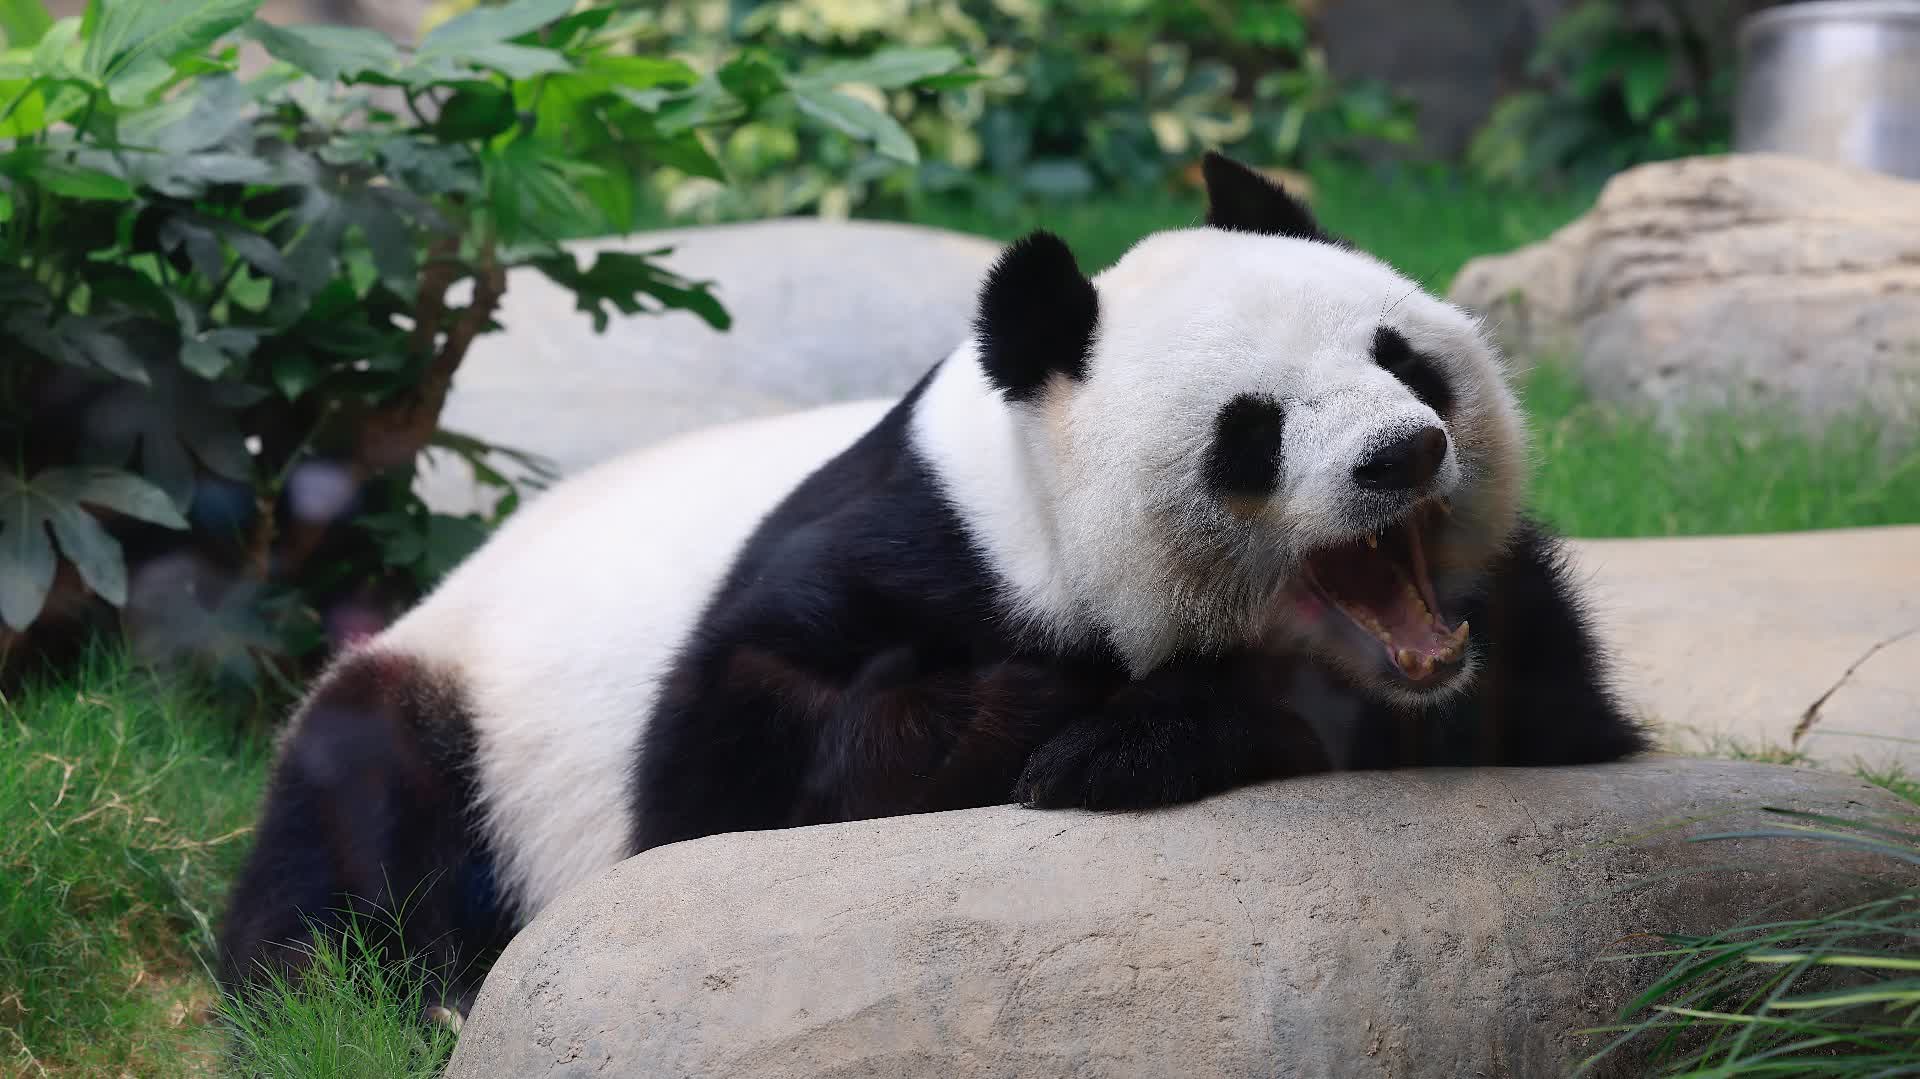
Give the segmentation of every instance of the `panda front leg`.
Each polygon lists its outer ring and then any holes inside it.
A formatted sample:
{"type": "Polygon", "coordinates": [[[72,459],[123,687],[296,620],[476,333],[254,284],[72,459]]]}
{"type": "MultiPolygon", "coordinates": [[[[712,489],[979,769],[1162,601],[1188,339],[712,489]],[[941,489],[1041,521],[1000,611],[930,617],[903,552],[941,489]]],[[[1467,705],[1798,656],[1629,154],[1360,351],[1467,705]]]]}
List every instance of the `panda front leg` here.
{"type": "Polygon", "coordinates": [[[1614,761],[1648,748],[1651,739],[1622,707],[1613,682],[1613,666],[1603,641],[1593,627],[1586,601],[1577,588],[1561,540],[1542,525],[1525,521],[1492,569],[1484,597],[1470,614],[1474,628],[1486,634],[1485,665],[1471,691],[1470,734],[1479,748],[1471,755],[1477,762],[1516,766],[1570,765],[1614,761]]]}
{"type": "Polygon", "coordinates": [[[1100,710],[1075,721],[1032,753],[1014,789],[1015,800],[1035,808],[1141,809],[1196,800],[1246,783],[1330,770],[1330,757],[1310,725],[1286,706],[1279,667],[1269,658],[1248,652],[1221,657],[1176,659],[1118,690],[1100,710]]]}

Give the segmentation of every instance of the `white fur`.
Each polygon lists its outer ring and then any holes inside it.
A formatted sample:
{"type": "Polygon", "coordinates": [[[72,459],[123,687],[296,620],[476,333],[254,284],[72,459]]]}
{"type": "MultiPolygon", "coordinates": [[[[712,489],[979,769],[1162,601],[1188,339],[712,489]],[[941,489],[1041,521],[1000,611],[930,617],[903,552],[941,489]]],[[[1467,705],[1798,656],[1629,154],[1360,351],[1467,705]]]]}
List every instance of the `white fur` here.
{"type": "Polygon", "coordinates": [[[484,826],[501,861],[502,886],[524,915],[537,911],[567,887],[592,877],[627,855],[632,832],[629,787],[635,747],[666,668],[738,549],[765,514],[810,472],[847,446],[882,415],[890,402],[866,401],[720,427],[618,458],[569,479],[534,499],[423,602],[368,646],[414,655],[456,678],[473,706],[484,826]]]}
{"type": "MultiPolygon", "coordinates": [[[[1290,570],[1300,553],[1362,532],[1351,473],[1370,448],[1407,429],[1445,423],[1370,356],[1375,331],[1391,325],[1444,366],[1477,430],[1491,424],[1506,442],[1519,438],[1515,408],[1476,322],[1372,257],[1322,243],[1198,228],[1152,234],[1094,280],[1100,295],[1098,334],[1084,380],[1058,379],[1031,404],[1004,404],[979,372],[972,347],[963,347],[937,376],[914,425],[915,438],[990,564],[1006,579],[1022,613],[1055,640],[1102,632],[1140,675],[1183,645],[1219,646],[1246,634],[1249,601],[1290,570]],[[1220,407],[1240,392],[1271,395],[1286,408],[1283,484],[1260,536],[1239,538],[1235,558],[1248,579],[1198,590],[1185,581],[1197,550],[1228,541],[1198,476],[1220,407]]],[[[1454,441],[1431,494],[1457,491],[1474,466],[1454,441]]]]}

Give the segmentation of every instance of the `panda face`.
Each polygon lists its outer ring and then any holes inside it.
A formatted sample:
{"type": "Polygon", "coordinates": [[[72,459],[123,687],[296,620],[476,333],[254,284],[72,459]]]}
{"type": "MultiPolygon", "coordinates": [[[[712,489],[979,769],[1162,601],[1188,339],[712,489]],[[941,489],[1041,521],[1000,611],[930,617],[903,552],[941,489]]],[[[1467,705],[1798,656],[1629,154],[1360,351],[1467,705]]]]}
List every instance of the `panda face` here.
{"type": "Polygon", "coordinates": [[[1000,505],[991,524],[974,529],[1019,588],[1024,609],[1058,636],[1075,637],[1091,625],[1140,675],[1177,651],[1255,646],[1318,656],[1382,698],[1413,704],[1461,688],[1472,671],[1472,632],[1457,613],[1516,523],[1526,438],[1496,355],[1472,319],[1369,256],[1327,240],[1285,195],[1245,169],[1209,159],[1210,225],[1149,236],[1098,278],[1085,282],[1058,241],[1030,238],[1002,259],[983,294],[977,362],[1008,411],[1022,505],[1000,505]],[[1043,521],[1007,542],[1007,523],[1023,512],[1043,521]]]}

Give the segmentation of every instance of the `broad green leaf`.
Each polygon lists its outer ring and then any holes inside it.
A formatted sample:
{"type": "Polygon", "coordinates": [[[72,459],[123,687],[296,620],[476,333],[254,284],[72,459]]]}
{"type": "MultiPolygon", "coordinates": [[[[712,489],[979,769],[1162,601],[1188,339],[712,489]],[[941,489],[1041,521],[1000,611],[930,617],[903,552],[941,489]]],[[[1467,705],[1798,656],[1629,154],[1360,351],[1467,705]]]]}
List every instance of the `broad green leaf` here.
{"type": "Polygon", "coordinates": [[[4,34],[7,46],[13,48],[30,48],[36,44],[53,24],[41,0],[0,0],[0,34],[4,34]]]}
{"type": "Polygon", "coordinates": [[[857,99],[836,91],[797,85],[793,87],[794,100],[803,112],[851,137],[872,142],[879,153],[906,164],[917,164],[917,149],[907,131],[890,116],[857,99]]]}
{"type": "Polygon", "coordinates": [[[514,97],[509,91],[493,84],[476,82],[457,91],[445,103],[436,119],[434,132],[438,137],[450,141],[486,140],[511,128],[517,119],[514,97]]]}
{"type": "Polygon", "coordinates": [[[399,50],[386,35],[372,29],[331,26],[279,26],[256,19],[247,28],[247,33],[275,58],[292,65],[326,84],[366,72],[391,73],[400,65],[399,50]]]}
{"type": "Polygon", "coordinates": [[[569,14],[575,5],[575,0],[515,0],[511,3],[496,7],[481,7],[450,19],[427,34],[417,50],[417,55],[439,57],[468,57],[476,49],[509,41],[538,30],[569,14]]]}
{"type": "Polygon", "coordinates": [[[53,503],[46,507],[47,518],[61,552],[73,565],[84,583],[96,594],[115,606],[123,605],[126,598],[126,567],[121,547],[93,516],[71,503],[53,503]]]}
{"type": "Polygon", "coordinates": [[[791,81],[827,87],[853,83],[871,85],[881,89],[896,89],[916,84],[923,80],[953,72],[965,62],[961,54],[949,47],[897,48],[883,50],[863,59],[842,61],[828,64],[796,77],[791,81]]]}
{"type": "Polygon", "coordinates": [[[45,129],[47,125],[45,96],[40,88],[26,80],[10,80],[0,83],[0,101],[12,107],[0,120],[0,139],[18,139],[33,135],[45,129]]]}
{"type": "Polygon", "coordinates": [[[125,63],[116,67],[106,80],[107,97],[113,104],[126,108],[136,107],[148,102],[175,78],[175,69],[167,59],[153,53],[140,53],[134,55],[125,63]]]}
{"type": "Polygon", "coordinates": [[[662,86],[690,86],[699,81],[698,72],[679,60],[662,57],[594,55],[587,58],[580,67],[584,76],[604,78],[608,86],[639,90],[662,86]]]}
{"type": "Polygon", "coordinates": [[[33,68],[45,77],[57,79],[72,77],[80,73],[84,47],[81,43],[82,18],[70,16],[58,20],[47,30],[33,50],[33,68]]]}
{"type": "Polygon", "coordinates": [[[204,378],[215,379],[227,372],[235,363],[245,360],[258,345],[259,333],[231,328],[222,328],[195,334],[182,342],[180,359],[183,366],[204,378]]]}
{"type": "Polygon", "coordinates": [[[129,382],[141,385],[149,384],[151,377],[146,366],[124,337],[94,319],[83,316],[67,316],[56,325],[55,332],[71,344],[88,363],[129,382]]]}
{"type": "Polygon", "coordinates": [[[85,20],[87,42],[81,64],[83,71],[101,84],[108,84],[116,74],[156,60],[164,63],[182,54],[203,50],[224,34],[248,22],[263,0],[171,0],[165,3],[154,0],[91,0],[85,20]]]}
{"type": "Polygon", "coordinates": [[[44,471],[29,481],[12,474],[0,475],[0,617],[16,629],[26,629],[42,611],[57,569],[53,539],[90,589],[117,606],[125,601],[126,569],[118,544],[82,506],[96,505],[168,527],[182,529],[188,526],[161,492],[132,475],[116,469],[64,468],[44,471]]]}
{"type": "Polygon", "coordinates": [[[47,190],[67,198],[117,202],[131,200],[135,190],[122,178],[92,169],[66,164],[50,157],[44,161],[36,178],[47,190]]]}
{"type": "Polygon", "coordinates": [[[322,371],[312,356],[302,352],[288,351],[274,358],[271,374],[275,384],[287,400],[297,400],[318,384],[322,376],[322,371]]]}
{"type": "Polygon", "coordinates": [[[35,478],[35,486],[53,497],[78,503],[94,505],[153,524],[176,529],[186,529],[188,524],[162,490],[137,475],[115,468],[72,467],[50,470],[35,478]]]}
{"type": "MultiPolygon", "coordinates": [[[[154,368],[151,386],[123,385],[99,401],[100,415],[113,417],[90,445],[89,461],[99,464],[137,466],[140,475],[164,493],[174,506],[184,508],[191,501],[196,479],[196,459],[217,474],[245,482],[251,478],[251,459],[236,421],[236,412],[259,402],[264,392],[258,387],[232,382],[209,382],[188,373],[176,363],[154,368]]],[[[125,505],[103,502],[111,508],[132,513],[125,505]]]]}
{"type": "Polygon", "coordinates": [[[40,614],[52,585],[56,568],[56,559],[44,516],[29,488],[15,476],[0,476],[0,618],[16,630],[25,630],[40,614]]]}
{"type": "Polygon", "coordinates": [[[730,327],[730,316],[710,291],[709,283],[686,280],[650,260],[670,253],[670,248],[641,253],[610,251],[599,251],[592,267],[583,271],[573,255],[565,254],[532,259],[530,264],[550,279],[575,294],[578,309],[592,317],[597,332],[603,332],[610,322],[606,306],[627,315],[650,313],[671,309],[687,310],[721,331],[730,327]],[[648,297],[658,302],[649,305],[648,297]]]}
{"type": "Polygon", "coordinates": [[[514,80],[529,79],[539,75],[568,71],[572,65],[561,53],[550,49],[504,43],[476,46],[458,58],[469,66],[496,71],[514,80]]]}

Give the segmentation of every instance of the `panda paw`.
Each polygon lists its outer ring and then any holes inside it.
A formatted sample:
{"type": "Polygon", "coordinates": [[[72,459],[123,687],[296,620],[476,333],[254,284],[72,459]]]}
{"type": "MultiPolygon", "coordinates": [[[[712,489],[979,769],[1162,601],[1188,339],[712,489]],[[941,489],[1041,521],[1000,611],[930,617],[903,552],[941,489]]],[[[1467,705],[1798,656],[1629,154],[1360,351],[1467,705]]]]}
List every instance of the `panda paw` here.
{"type": "Polygon", "coordinates": [[[1028,807],[1042,809],[1079,808],[1094,810],[1141,809],[1193,800],[1209,792],[1202,778],[1204,771],[1193,747],[1151,726],[1104,717],[1076,722],[1033,752],[1014,788],[1014,800],[1028,807]]]}

